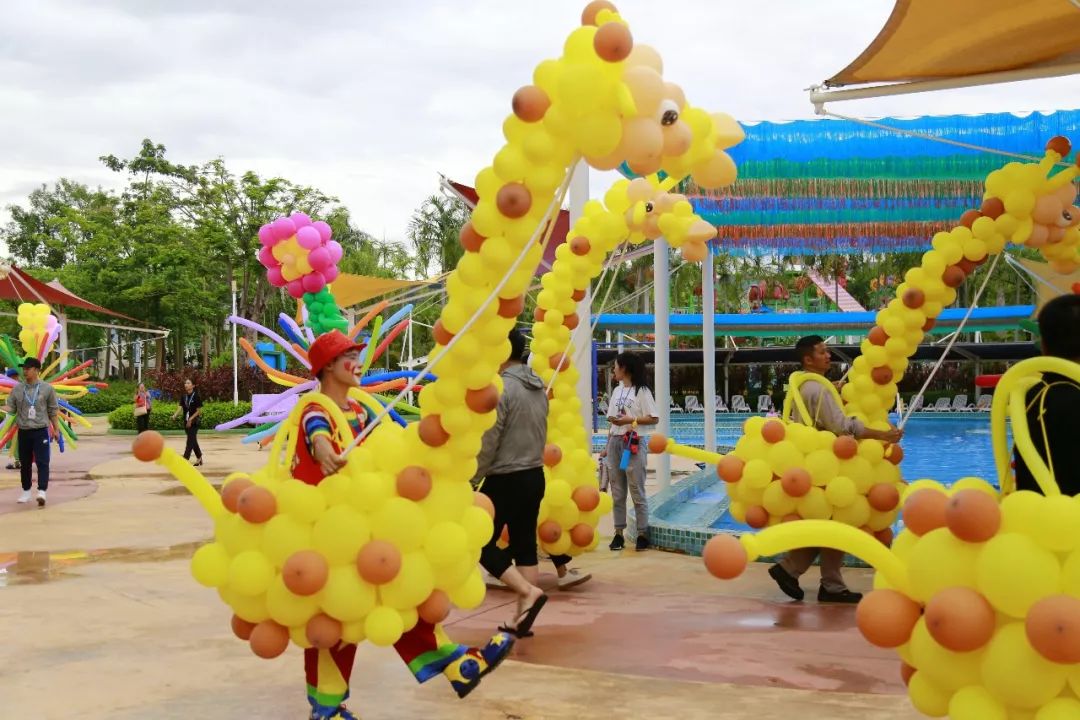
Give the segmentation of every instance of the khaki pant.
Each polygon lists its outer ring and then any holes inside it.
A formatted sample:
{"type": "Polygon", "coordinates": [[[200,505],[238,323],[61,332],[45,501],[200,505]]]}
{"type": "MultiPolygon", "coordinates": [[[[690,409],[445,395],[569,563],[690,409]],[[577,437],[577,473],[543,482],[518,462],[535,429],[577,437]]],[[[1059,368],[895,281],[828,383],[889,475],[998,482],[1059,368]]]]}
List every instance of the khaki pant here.
{"type": "Polygon", "coordinates": [[[644,440],[640,443],[638,452],[630,456],[628,467],[624,470],[619,468],[623,451],[626,446],[626,437],[622,435],[609,436],[606,461],[613,505],[613,521],[616,530],[624,530],[627,525],[627,494],[634,504],[635,535],[647,535],[648,527],[648,507],[645,487],[646,473],[646,444],[644,440]]]}
{"type": "Polygon", "coordinates": [[[820,557],[820,563],[821,585],[825,591],[833,593],[841,592],[847,589],[841,574],[842,563],[844,555],[843,551],[827,548],[801,548],[789,551],[780,562],[781,567],[793,577],[798,578],[808,570],[816,558],[820,557]]]}

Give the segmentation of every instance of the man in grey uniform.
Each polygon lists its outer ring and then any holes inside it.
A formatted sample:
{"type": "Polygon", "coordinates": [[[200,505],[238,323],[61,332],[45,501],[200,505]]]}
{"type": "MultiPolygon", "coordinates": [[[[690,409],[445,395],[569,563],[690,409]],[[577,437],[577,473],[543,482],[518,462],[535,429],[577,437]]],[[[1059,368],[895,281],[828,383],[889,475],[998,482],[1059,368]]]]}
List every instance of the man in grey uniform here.
{"type": "Polygon", "coordinates": [[[57,434],[58,400],[55,390],[39,378],[41,364],[36,358],[29,357],[23,363],[24,380],[13,388],[2,410],[8,414],[14,414],[17,427],[17,454],[20,465],[22,492],[17,503],[27,503],[31,500],[32,477],[31,462],[36,463],[38,471],[38,485],[37,502],[39,506],[45,506],[49,477],[50,447],[51,438],[50,427],[53,434],[57,434]]]}

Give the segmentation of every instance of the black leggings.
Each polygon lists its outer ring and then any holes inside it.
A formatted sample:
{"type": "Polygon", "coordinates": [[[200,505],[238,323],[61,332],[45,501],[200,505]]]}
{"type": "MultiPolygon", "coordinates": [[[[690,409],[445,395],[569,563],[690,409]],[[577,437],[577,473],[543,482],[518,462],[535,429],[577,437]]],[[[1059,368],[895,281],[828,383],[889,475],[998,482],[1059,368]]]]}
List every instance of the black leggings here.
{"type": "Polygon", "coordinates": [[[513,563],[519,566],[536,566],[538,562],[536,527],[545,485],[543,468],[539,467],[502,475],[487,476],[480,491],[490,498],[495,508],[494,531],[492,538],[482,551],[480,562],[482,567],[493,576],[501,577],[513,563]],[[504,527],[508,527],[509,549],[500,549],[496,545],[504,527]]]}
{"type": "Polygon", "coordinates": [[[202,452],[197,439],[197,433],[199,429],[199,424],[197,420],[185,429],[187,440],[184,455],[185,460],[189,460],[193,451],[196,458],[201,460],[202,456],[202,452]]]}
{"type": "Polygon", "coordinates": [[[136,416],[137,433],[141,433],[146,431],[149,429],[150,411],[140,416],[136,416]]]}

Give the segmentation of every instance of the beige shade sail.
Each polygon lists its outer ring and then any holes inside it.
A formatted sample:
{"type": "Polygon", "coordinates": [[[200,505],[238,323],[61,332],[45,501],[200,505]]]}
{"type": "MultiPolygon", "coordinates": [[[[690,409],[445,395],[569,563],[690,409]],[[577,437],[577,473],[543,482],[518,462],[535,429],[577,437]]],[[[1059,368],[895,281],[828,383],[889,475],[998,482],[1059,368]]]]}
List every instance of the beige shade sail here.
{"type": "Polygon", "coordinates": [[[411,287],[430,284],[429,281],[423,281],[383,278],[345,273],[341,273],[331,285],[331,291],[339,307],[346,308],[391,292],[411,287]]]}
{"type": "Polygon", "coordinates": [[[1075,288],[1080,287],[1080,269],[1070,273],[1064,274],[1056,272],[1049,264],[1035,260],[1020,258],[1016,258],[1017,262],[1029,273],[1035,281],[1035,286],[1037,297],[1035,317],[1047,302],[1059,296],[1075,292],[1075,288]]]}

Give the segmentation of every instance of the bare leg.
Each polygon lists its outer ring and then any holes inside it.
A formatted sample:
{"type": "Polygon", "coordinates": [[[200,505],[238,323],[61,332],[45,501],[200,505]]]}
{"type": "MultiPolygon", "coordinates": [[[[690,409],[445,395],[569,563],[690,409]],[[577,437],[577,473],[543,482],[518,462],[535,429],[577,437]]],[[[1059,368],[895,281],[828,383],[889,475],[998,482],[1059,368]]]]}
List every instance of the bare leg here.
{"type": "MultiPolygon", "coordinates": [[[[519,569],[512,566],[498,578],[518,595],[515,614],[508,622],[508,627],[515,627],[519,617],[539,599],[545,593],[538,587],[529,581],[519,569]]],[[[531,570],[538,575],[538,566],[531,566],[531,570]]]]}

